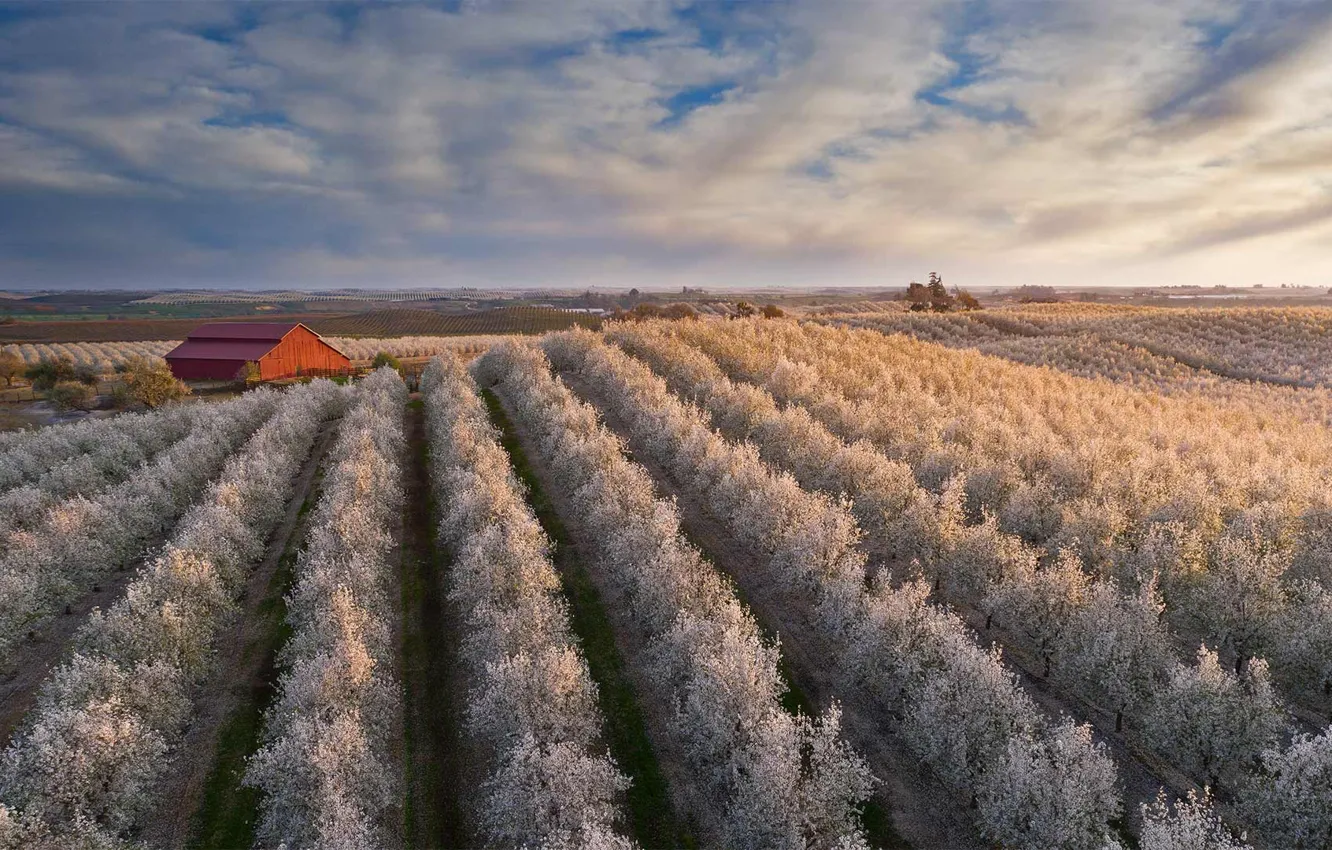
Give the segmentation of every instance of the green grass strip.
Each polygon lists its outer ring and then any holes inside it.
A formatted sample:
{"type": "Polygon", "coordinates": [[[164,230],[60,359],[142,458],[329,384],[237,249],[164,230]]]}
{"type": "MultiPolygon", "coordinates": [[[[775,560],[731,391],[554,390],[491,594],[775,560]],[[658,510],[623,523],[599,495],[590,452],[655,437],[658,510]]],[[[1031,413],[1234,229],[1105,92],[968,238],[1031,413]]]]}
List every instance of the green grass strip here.
{"type": "Polygon", "coordinates": [[[247,660],[261,653],[265,659],[258,679],[228,717],[220,732],[213,766],[205,783],[200,808],[195,816],[189,846],[198,850],[230,850],[253,847],[261,799],[260,789],[242,784],[248,757],[258,750],[263,726],[263,713],[276,695],[279,675],[275,660],[278,652],[291,636],[292,630],[286,619],[285,595],[293,580],[295,563],[302,539],[300,532],[306,516],[316,503],[322,479],[322,470],[316,477],[300,509],[296,532],[289,540],[255,615],[263,627],[243,650],[247,660]]]}
{"type": "Polygon", "coordinates": [[[450,694],[458,685],[454,677],[457,648],[445,614],[443,577],[446,572],[444,555],[436,541],[436,506],[428,476],[429,448],[425,433],[423,400],[415,399],[408,403],[408,435],[410,447],[407,502],[404,507],[404,526],[401,576],[402,620],[402,658],[404,773],[403,828],[407,848],[459,847],[468,844],[459,796],[462,791],[457,780],[459,749],[459,726],[450,694]]]}

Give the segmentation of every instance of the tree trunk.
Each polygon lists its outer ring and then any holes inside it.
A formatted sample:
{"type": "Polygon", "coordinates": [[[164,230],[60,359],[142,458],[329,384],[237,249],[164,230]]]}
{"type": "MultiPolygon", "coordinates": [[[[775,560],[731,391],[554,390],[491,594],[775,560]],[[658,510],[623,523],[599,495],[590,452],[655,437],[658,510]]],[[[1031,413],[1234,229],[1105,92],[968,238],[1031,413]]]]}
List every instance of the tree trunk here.
{"type": "Polygon", "coordinates": [[[1116,712],[1115,721],[1115,732],[1117,733],[1122,732],[1123,716],[1123,709],[1119,708],[1116,712]]]}

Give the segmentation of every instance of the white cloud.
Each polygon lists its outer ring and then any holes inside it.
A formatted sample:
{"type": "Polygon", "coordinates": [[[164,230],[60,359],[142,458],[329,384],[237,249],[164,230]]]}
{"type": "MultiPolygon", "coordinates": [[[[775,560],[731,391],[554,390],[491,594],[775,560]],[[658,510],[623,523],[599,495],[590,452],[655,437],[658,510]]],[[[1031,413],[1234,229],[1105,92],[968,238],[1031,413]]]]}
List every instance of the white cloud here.
{"type": "Polygon", "coordinates": [[[72,146],[57,144],[25,129],[0,124],[0,187],[4,186],[63,191],[101,193],[135,191],[134,183],[115,175],[100,171],[90,163],[80,150],[72,146]]]}
{"type": "MultiPolygon", "coordinates": [[[[575,3],[475,2],[456,14],[417,5],[377,5],[356,10],[303,4],[171,11],[136,5],[75,5],[0,28],[0,185],[24,185],[26,194],[0,206],[30,203],[30,192],[156,192],[164,232],[172,233],[173,205],[221,205],[280,223],[289,205],[307,205],[311,223],[265,233],[261,244],[221,240],[290,279],[304,263],[312,278],[332,273],[397,276],[494,272],[508,279],[561,262],[573,275],[634,266],[669,279],[701,269],[799,270],[854,279],[919,261],[1010,282],[1055,274],[1088,277],[1165,272],[1187,279],[1257,273],[1277,257],[1311,281],[1332,272],[1332,258],[1308,235],[1325,231],[1332,204],[1332,65],[1332,16],[1301,0],[1140,0],[1094,5],[1025,0],[877,3],[866,0],[794,0],[726,11],[719,5],[587,0],[575,3]],[[672,121],[667,104],[680,91],[717,85],[714,98],[672,121]]],[[[215,251],[184,226],[176,232],[182,256],[215,251]]]]}

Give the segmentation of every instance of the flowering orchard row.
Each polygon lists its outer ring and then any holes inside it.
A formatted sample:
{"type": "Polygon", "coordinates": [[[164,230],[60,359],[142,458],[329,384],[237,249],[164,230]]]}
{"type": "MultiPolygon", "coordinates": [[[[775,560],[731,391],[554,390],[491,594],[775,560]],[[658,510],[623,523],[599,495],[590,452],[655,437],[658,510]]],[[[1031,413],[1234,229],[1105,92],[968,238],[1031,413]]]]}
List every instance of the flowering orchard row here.
{"type": "Polygon", "coordinates": [[[448,593],[463,617],[463,652],[472,683],[467,706],[468,731],[487,758],[487,777],[480,820],[490,841],[499,846],[622,848],[631,844],[615,832],[621,796],[629,782],[605,753],[597,691],[571,627],[547,540],[490,425],[478,389],[456,356],[433,360],[423,379],[432,486],[441,509],[440,536],[452,554],[448,593]]]}
{"type": "Polygon", "coordinates": [[[889,333],[904,333],[950,346],[973,348],[1026,363],[1041,364],[1082,374],[1099,374],[1122,380],[1194,380],[1207,375],[1304,387],[1332,386],[1332,310],[1322,307],[1191,309],[1067,303],[1039,304],[961,314],[894,312],[841,315],[832,321],[889,333]]]}
{"type": "Polygon", "coordinates": [[[278,658],[283,669],[279,695],[266,712],[262,747],[250,762],[245,781],[264,790],[258,836],[261,846],[355,848],[387,846],[394,831],[387,819],[402,795],[394,755],[401,711],[394,636],[399,601],[392,554],[396,543],[392,531],[403,502],[401,465],[406,388],[394,370],[385,367],[358,384],[328,459],[322,493],[311,519],[309,536],[297,560],[295,583],[287,598],[287,621],[293,632],[278,658]]]}
{"type": "Polygon", "coordinates": [[[153,340],[149,341],[41,343],[16,343],[0,346],[0,351],[16,354],[27,366],[35,365],[43,361],[67,358],[77,366],[92,368],[102,373],[110,373],[133,358],[142,357],[156,358],[161,357],[180,344],[180,340],[153,340]]]}
{"type": "Polygon", "coordinates": [[[0,845],[39,848],[115,846],[157,804],[154,783],[179,754],[174,746],[194,715],[193,687],[213,669],[212,646],[234,605],[251,565],[263,554],[268,536],[281,518],[292,483],[323,422],[344,404],[344,390],[323,381],[256,403],[276,411],[227,463],[200,502],[187,512],[163,552],[141,569],[118,602],[105,612],[96,612],[75,637],[72,655],[46,681],[35,710],[0,758],[0,845]]]}
{"type": "MultiPolygon", "coordinates": [[[[753,439],[768,460],[792,470],[809,487],[853,496],[853,509],[868,531],[867,548],[881,563],[921,569],[954,600],[975,605],[1010,625],[1008,636],[1046,660],[1046,672],[1092,701],[1138,714],[1133,734],[1203,781],[1224,777],[1249,819],[1284,840],[1304,840],[1332,829],[1332,813],[1306,803],[1312,789],[1329,778],[1319,759],[1332,736],[1300,736],[1284,749],[1286,717],[1267,679],[1266,662],[1250,659],[1239,676],[1223,668],[1212,650],[1201,651],[1195,664],[1186,656],[1187,648],[1159,619],[1163,608],[1175,608],[1173,619],[1207,623],[1216,613],[1198,610],[1206,596],[1176,592],[1165,607],[1150,572],[1133,593],[1120,593],[1115,578],[1087,570],[1071,550],[1048,554],[965,509],[965,485],[956,478],[936,494],[913,482],[921,472],[880,452],[898,447],[878,438],[873,408],[837,391],[836,379],[847,367],[847,338],[838,346],[765,348],[743,330],[663,326],[612,330],[615,339],[668,375],[678,390],[700,401],[723,430],[753,439]],[[731,384],[711,360],[681,345],[673,335],[689,340],[754,384],[731,384]],[[832,432],[849,438],[871,438],[842,443],[832,432]]],[[[1279,665],[1294,695],[1320,691],[1329,657],[1327,620],[1305,602],[1282,610],[1278,634],[1286,637],[1279,665]]],[[[1202,583],[1222,581],[1240,558],[1206,564],[1211,573],[1189,577],[1202,583]]],[[[1290,591],[1326,601],[1319,583],[1298,580],[1290,591]]],[[[780,327],[769,334],[797,339],[801,331],[780,327]]],[[[862,385],[860,398],[881,398],[862,385]]],[[[857,375],[888,375],[888,371],[861,370],[857,375]]],[[[880,347],[882,338],[857,340],[880,347]]]]}
{"type": "Polygon", "coordinates": [[[596,570],[628,616],[626,626],[634,642],[647,648],[633,660],[649,666],[643,700],[672,709],[666,728],[657,730],[665,745],[682,754],[692,774],[689,788],[712,841],[730,846],[787,848],[864,846],[855,811],[870,791],[871,777],[862,760],[841,740],[836,707],[817,719],[789,715],[779,701],[785,687],[778,673],[778,648],[763,639],[751,615],[737,600],[732,585],[683,538],[674,506],[654,497],[651,479],[642,468],[625,459],[621,442],[598,423],[595,409],[580,402],[550,374],[548,362],[539,351],[513,343],[492,348],[478,365],[482,382],[497,382],[574,512],[582,519],[596,570]]]}
{"type": "Polygon", "coordinates": [[[15,530],[35,527],[50,507],[63,500],[78,496],[89,497],[119,482],[188,435],[203,419],[204,409],[197,406],[182,406],[141,414],[131,414],[108,421],[85,423],[95,427],[48,428],[40,432],[46,439],[0,454],[0,504],[0,551],[7,547],[8,538],[15,530]]]}
{"type": "Polygon", "coordinates": [[[766,581],[789,588],[794,605],[807,599],[808,615],[838,654],[835,660],[847,694],[877,702],[885,717],[898,716],[908,745],[965,798],[977,799],[982,830],[1008,846],[1047,847],[1056,844],[1095,848],[1111,838],[1110,821],[1119,809],[1113,764],[1085,727],[1046,723],[1029,698],[1019,690],[996,656],[978,647],[958,618],[927,603],[921,587],[895,588],[881,581],[866,590],[865,557],[856,546],[860,532],[844,504],[802,489],[792,477],[769,470],[751,446],[726,443],[703,422],[700,411],[679,401],[641,364],[585,333],[549,337],[545,345],[557,367],[578,373],[604,405],[627,423],[634,448],[654,456],[698,496],[740,541],[766,558],[766,581]],[[1052,797],[1051,788],[1067,789],[1052,797]]]}
{"type": "MultiPolygon", "coordinates": [[[[85,593],[91,584],[113,571],[127,568],[165,535],[177,519],[199,498],[209,480],[221,471],[228,457],[273,414],[280,396],[267,389],[212,408],[210,415],[185,437],[136,470],[127,480],[87,497],[79,495],[51,505],[37,524],[10,535],[0,556],[0,659],[5,659],[24,633],[85,593]]],[[[106,436],[123,421],[118,417],[98,432],[106,436]]],[[[40,434],[57,435],[60,429],[47,429],[40,434]]],[[[131,427],[135,420],[125,418],[124,424],[131,427]]]]}
{"type": "Polygon", "coordinates": [[[1332,679],[1332,547],[1332,429],[1262,410],[1199,399],[1176,399],[872,333],[805,326],[763,327],[752,325],[725,330],[679,327],[680,338],[711,355],[730,377],[763,386],[782,405],[800,405],[841,439],[866,441],[888,457],[906,465],[921,486],[937,496],[956,488],[969,523],[993,518],[999,530],[1051,553],[1076,553],[1087,571],[1135,593],[1156,582],[1167,601],[1166,618],[1181,632],[1201,630],[1233,663],[1263,656],[1293,698],[1319,706],[1332,679]]]}

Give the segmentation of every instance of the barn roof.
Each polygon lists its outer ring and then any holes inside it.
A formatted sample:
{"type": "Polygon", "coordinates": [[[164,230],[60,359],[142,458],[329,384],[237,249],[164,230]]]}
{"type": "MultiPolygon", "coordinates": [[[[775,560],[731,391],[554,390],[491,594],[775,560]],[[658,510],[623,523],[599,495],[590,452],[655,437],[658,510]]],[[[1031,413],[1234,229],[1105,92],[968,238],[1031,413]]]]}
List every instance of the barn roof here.
{"type": "Polygon", "coordinates": [[[238,339],[199,339],[189,338],[164,356],[168,359],[192,359],[248,361],[257,360],[274,348],[277,340],[261,339],[254,340],[238,339]]]}
{"type": "Polygon", "coordinates": [[[345,357],[344,353],[299,322],[266,323],[260,322],[215,322],[201,325],[188,335],[187,339],[166,355],[166,359],[237,360],[246,361],[257,360],[269,352],[288,334],[297,327],[304,327],[323,344],[345,357]]]}
{"type": "Polygon", "coordinates": [[[258,340],[279,341],[301,324],[297,322],[271,323],[251,322],[216,322],[201,325],[188,335],[188,339],[233,340],[258,340]]]}

